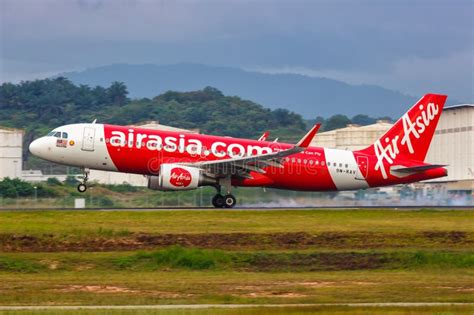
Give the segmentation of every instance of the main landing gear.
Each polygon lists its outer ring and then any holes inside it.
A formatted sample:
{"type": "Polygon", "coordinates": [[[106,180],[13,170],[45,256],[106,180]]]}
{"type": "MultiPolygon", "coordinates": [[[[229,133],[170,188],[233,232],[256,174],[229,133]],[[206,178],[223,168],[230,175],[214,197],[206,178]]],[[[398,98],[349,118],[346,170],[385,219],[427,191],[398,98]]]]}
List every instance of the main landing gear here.
{"type": "Polygon", "coordinates": [[[232,194],[228,194],[224,196],[219,193],[212,198],[212,203],[214,207],[219,208],[232,208],[234,207],[236,203],[236,199],[232,194]]]}
{"type": "Polygon", "coordinates": [[[83,168],[83,182],[79,184],[78,183],[77,189],[80,193],[84,193],[87,189],[87,185],[86,184],[89,177],[90,170],[86,168],[83,168]]]}
{"type": "Polygon", "coordinates": [[[216,185],[217,194],[212,198],[212,203],[214,207],[219,208],[233,208],[236,204],[236,198],[231,193],[231,187],[230,176],[220,180],[218,185],[216,185]],[[225,195],[221,195],[221,185],[225,187],[226,193],[225,195]]]}

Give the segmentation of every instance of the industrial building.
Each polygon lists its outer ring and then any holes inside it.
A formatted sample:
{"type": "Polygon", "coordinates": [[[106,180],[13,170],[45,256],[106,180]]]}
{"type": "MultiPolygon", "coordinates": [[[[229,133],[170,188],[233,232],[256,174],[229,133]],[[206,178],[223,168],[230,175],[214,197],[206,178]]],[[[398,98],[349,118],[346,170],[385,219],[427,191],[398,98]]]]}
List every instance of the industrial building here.
{"type": "Polygon", "coordinates": [[[448,172],[448,176],[439,180],[446,181],[446,190],[474,191],[474,104],[463,104],[459,105],[447,107],[444,110],[437,127],[434,138],[427,154],[426,161],[430,163],[447,165],[448,172]]]}
{"type": "Polygon", "coordinates": [[[348,125],[344,128],[318,133],[314,139],[311,145],[314,146],[339,149],[344,150],[359,150],[367,147],[372,144],[382,135],[394,125],[388,121],[380,120],[374,124],[363,126],[352,124],[348,125]]]}
{"type": "Polygon", "coordinates": [[[0,179],[7,177],[14,178],[21,177],[22,173],[22,144],[24,132],[23,130],[4,127],[0,127],[0,179]]]}

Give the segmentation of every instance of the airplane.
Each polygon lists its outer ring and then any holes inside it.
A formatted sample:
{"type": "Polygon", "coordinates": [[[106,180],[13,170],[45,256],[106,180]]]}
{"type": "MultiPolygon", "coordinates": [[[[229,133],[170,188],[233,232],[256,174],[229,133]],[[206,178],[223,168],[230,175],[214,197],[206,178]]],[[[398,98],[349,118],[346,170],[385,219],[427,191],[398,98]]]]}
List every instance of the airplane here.
{"type": "Polygon", "coordinates": [[[266,134],[257,140],[147,129],[135,127],[93,123],[70,124],[56,128],[43,137],[34,140],[28,148],[33,155],[53,162],[81,168],[84,176],[77,188],[79,192],[85,192],[90,169],[141,174],[147,175],[149,189],[163,191],[175,191],[195,189],[202,186],[214,186],[217,194],[211,199],[215,208],[233,208],[236,204],[236,199],[232,192],[232,187],[262,187],[306,191],[330,191],[353,190],[410,183],[447,176],[446,165],[430,164],[424,161],[447,97],[443,95],[426,94],[383,135],[375,143],[364,149],[352,151],[309,146],[321,125],[317,124],[296,144],[266,141],[266,134]]]}

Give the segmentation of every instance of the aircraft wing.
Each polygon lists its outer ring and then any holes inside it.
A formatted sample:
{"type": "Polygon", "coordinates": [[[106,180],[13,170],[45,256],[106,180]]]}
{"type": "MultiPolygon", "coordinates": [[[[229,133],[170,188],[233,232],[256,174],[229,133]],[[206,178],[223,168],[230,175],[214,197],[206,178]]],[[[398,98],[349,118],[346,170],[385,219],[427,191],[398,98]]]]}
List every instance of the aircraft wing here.
{"type": "Polygon", "coordinates": [[[249,174],[250,171],[261,173],[265,173],[262,167],[270,166],[277,167],[283,167],[281,163],[281,159],[287,156],[304,151],[310,144],[320,127],[320,124],[316,124],[312,128],[296,145],[288,149],[270,153],[258,155],[229,158],[220,160],[191,163],[185,163],[189,166],[198,167],[207,171],[207,172],[217,176],[234,175],[246,178],[252,178],[249,174]]]}

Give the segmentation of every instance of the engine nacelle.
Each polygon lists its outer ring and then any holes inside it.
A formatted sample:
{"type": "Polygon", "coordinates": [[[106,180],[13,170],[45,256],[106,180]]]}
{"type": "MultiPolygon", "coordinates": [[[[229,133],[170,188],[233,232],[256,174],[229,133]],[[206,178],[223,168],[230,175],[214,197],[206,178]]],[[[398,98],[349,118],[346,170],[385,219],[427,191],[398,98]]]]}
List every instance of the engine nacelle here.
{"type": "Polygon", "coordinates": [[[148,188],[154,190],[168,191],[179,190],[191,190],[204,185],[212,185],[217,183],[217,180],[203,174],[202,170],[198,168],[176,164],[162,164],[160,168],[159,176],[149,176],[148,183],[148,188]]]}

